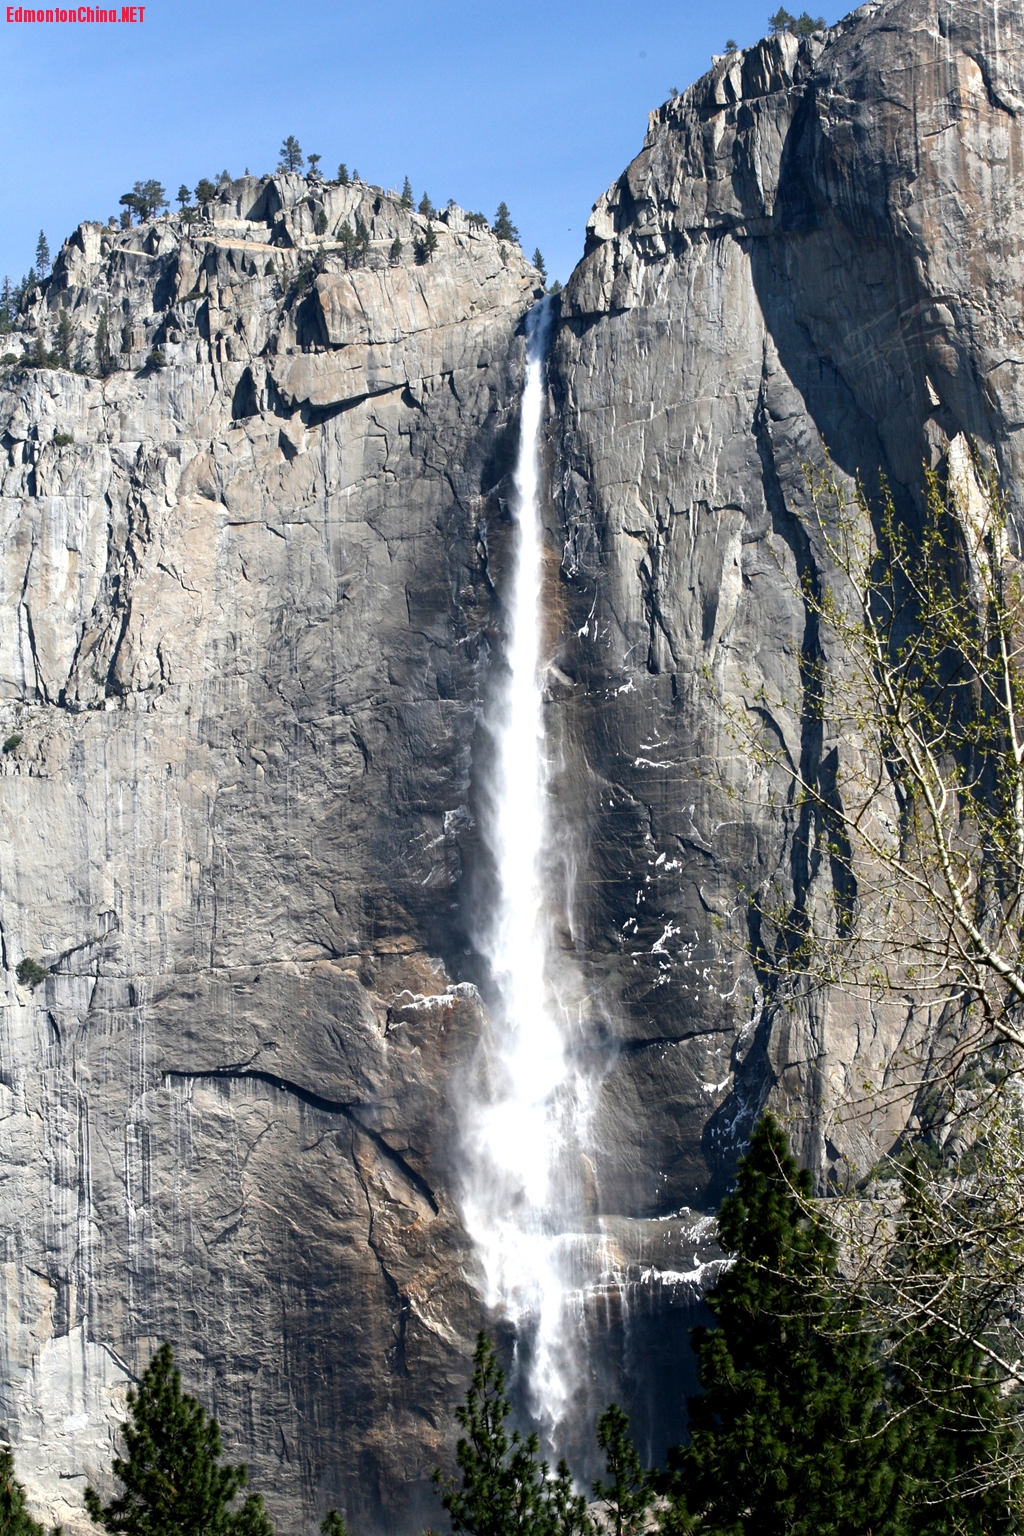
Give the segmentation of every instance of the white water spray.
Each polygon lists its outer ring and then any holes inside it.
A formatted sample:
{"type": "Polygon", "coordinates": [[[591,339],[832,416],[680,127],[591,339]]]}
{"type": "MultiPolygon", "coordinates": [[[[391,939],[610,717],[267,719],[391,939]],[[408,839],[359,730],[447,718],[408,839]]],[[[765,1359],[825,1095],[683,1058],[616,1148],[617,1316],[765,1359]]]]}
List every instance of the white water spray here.
{"type": "Polygon", "coordinates": [[[516,554],[508,604],[507,677],[490,722],[495,754],[488,836],[497,879],[496,909],[485,918],[478,944],[490,966],[494,987],[490,1040],[484,1042],[476,1104],[468,1116],[464,1215],[484,1265],[488,1306],[505,1316],[529,1342],[531,1408],[551,1434],[566,1416],[572,1395],[574,1367],[580,1356],[581,1291],[575,1273],[582,1237],[584,1083],[568,1056],[570,1022],[553,977],[549,802],[551,771],[543,717],[543,536],[539,456],[551,307],[546,301],[530,313],[527,324],[527,361],[515,482],[516,554]]]}

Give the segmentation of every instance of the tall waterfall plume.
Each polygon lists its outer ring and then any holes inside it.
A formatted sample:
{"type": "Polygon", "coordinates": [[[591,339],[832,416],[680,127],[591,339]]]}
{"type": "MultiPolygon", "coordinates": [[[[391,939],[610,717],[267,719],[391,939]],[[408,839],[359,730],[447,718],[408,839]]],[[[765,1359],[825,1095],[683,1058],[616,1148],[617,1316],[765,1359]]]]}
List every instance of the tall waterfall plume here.
{"type": "Polygon", "coordinates": [[[486,829],[497,882],[495,907],[481,920],[478,944],[492,977],[490,1038],[483,1042],[474,1106],[468,1114],[464,1214],[484,1267],[487,1305],[513,1324],[525,1347],[531,1408],[552,1438],[569,1412],[582,1349],[581,1249],[593,1246],[584,1235],[583,1191],[586,1178],[586,1080],[573,1064],[571,1048],[575,1020],[569,989],[561,985],[553,947],[553,894],[559,886],[550,820],[551,759],[544,726],[543,585],[540,442],[545,396],[545,362],[551,327],[551,302],[544,301],[528,315],[526,372],[515,483],[516,556],[508,595],[506,669],[489,720],[495,756],[486,829]]]}

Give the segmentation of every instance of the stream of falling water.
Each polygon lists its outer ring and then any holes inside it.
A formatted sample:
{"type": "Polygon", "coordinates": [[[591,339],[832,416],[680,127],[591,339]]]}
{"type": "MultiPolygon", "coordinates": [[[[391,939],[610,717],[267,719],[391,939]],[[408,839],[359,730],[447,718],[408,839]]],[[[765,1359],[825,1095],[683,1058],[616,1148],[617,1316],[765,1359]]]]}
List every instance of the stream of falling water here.
{"type": "Polygon", "coordinates": [[[574,1273],[581,1239],[586,1085],[570,1060],[571,1013],[561,1004],[553,975],[549,805],[551,771],[543,717],[543,538],[539,442],[545,401],[545,362],[551,327],[551,304],[545,300],[527,316],[527,356],[515,490],[516,551],[507,608],[506,674],[490,718],[495,760],[486,833],[498,881],[494,910],[482,919],[478,943],[493,980],[490,1039],[485,1041],[475,1104],[468,1117],[468,1164],[463,1202],[465,1218],[483,1264],[487,1306],[513,1323],[526,1348],[530,1406],[551,1439],[569,1411],[580,1354],[581,1291],[574,1273]]]}

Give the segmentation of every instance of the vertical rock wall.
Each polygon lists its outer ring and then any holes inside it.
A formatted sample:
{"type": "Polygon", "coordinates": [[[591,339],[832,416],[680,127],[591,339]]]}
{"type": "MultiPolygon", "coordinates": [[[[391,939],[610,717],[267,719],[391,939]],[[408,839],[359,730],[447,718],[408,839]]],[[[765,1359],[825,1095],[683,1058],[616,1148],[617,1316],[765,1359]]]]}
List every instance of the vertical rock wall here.
{"type": "Polygon", "coordinates": [[[998,467],[1016,519],[1021,516],[1024,397],[1021,294],[1024,275],[1024,7],[987,0],[873,0],[836,28],[801,41],[784,35],[718,59],[706,78],[653,114],[643,150],[593,210],[585,255],[566,292],[552,375],[559,420],[551,443],[559,490],[552,520],[569,606],[550,711],[578,751],[561,789],[580,836],[574,944],[618,1050],[605,1079],[601,1200],[607,1215],[656,1216],[714,1200],[752,1117],[767,1099],[788,1113],[802,1154],[822,1178],[864,1168],[889,1144],[912,1110],[907,1092],[867,1114],[861,1083],[892,1087],[908,1073],[906,1049],[923,1047],[924,1022],[832,992],[781,1010],[746,956],[758,936],[750,895],[772,882],[795,905],[831,898],[828,865],[817,859],[786,774],[773,779],[746,760],[731,718],[755,719],[762,691],[791,702],[766,723],[793,762],[816,774],[845,744],[823,736],[806,711],[801,667],[834,662],[800,601],[800,579],[828,580],[828,564],[810,513],[804,467],[830,453],[840,477],[887,475],[903,517],[917,516],[924,463],[938,464],[953,439],[974,439],[998,467]]]}
{"type": "MultiPolygon", "coordinates": [[[[487,770],[478,717],[499,646],[507,484],[521,367],[520,325],[538,274],[454,207],[441,216],[433,260],[413,260],[426,223],[381,189],[283,178],[234,182],[196,223],[166,218],[123,233],[82,225],[14,337],[0,392],[0,1197],[5,1218],[0,1409],[39,1507],[73,1525],[84,1480],[105,1468],[125,1384],[165,1337],[288,1532],[337,1502],[359,1530],[411,1531],[434,1517],[424,1479],[446,1449],[479,1314],[473,1261],[453,1203],[454,1099],[481,1022],[464,907],[489,889],[473,824],[476,782],[487,770]],[[59,308],[71,311],[76,371],[21,366],[17,356],[52,346],[59,308]],[[369,248],[349,267],[340,239],[347,222],[369,248]],[[26,957],[50,972],[34,989],[15,978],[26,957]],[[106,327],[113,371],[97,377],[97,339],[106,327]]],[[[865,1166],[911,1112],[906,1095],[867,1117],[854,1104],[862,1078],[895,1082],[925,1027],[831,994],[783,1011],[746,956],[756,928],[748,892],[771,880],[796,903],[829,899],[829,870],[811,857],[799,807],[743,757],[729,718],[754,712],[762,685],[792,702],[767,722],[794,760],[816,770],[845,746],[808,725],[802,669],[832,660],[799,601],[799,573],[830,574],[809,514],[803,466],[829,450],[840,474],[888,475],[903,516],[916,516],[922,467],[971,437],[997,462],[1020,521],[1024,6],[1014,0],[874,0],[829,33],[734,53],[652,117],[644,150],[594,209],[585,256],[565,293],[552,364],[549,721],[568,883],[559,933],[574,962],[596,1076],[594,1219],[626,1287],[595,1298],[595,1334],[625,1341],[664,1418],[678,1402],[678,1360],[659,1378],[714,1205],[750,1119],[767,1099],[788,1112],[803,1155],[824,1180],[865,1166]]]]}
{"type": "Polygon", "coordinates": [[[477,993],[450,969],[461,948],[458,894],[477,712],[495,638],[491,549],[501,547],[501,488],[515,437],[522,345],[516,334],[538,279],[520,256],[450,208],[438,223],[434,260],[413,259],[426,222],[379,189],[282,179],[235,182],[198,222],[166,217],[121,234],[86,224],[71,238],[11,348],[51,347],[60,307],[71,312],[77,372],[7,365],[0,400],[0,938],[0,1197],[5,1215],[0,1411],[25,1481],[50,1518],[75,1523],[85,1479],[106,1472],[125,1384],[164,1338],[285,1530],[307,1529],[334,1502],[363,1530],[428,1521],[435,1507],[427,1479],[444,1451],[479,1317],[473,1260],[450,1196],[451,1078],[478,1033],[477,993]],[[368,250],[349,268],[335,234],[345,224],[366,231],[368,250]],[[34,989],[14,976],[26,956],[50,972],[34,989]],[[100,322],[109,334],[112,372],[96,376],[100,322]]]}

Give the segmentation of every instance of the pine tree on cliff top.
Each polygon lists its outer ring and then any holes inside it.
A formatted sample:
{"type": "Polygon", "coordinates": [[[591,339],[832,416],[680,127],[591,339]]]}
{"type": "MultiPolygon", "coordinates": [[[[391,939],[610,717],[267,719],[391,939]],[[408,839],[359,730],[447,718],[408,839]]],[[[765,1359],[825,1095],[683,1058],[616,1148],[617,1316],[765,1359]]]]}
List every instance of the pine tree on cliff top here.
{"type": "Polygon", "coordinates": [[[519,238],[519,231],[511,221],[510,212],[506,203],[502,200],[498,206],[492,228],[494,233],[500,240],[513,241],[517,242],[519,238]]]}
{"type": "Polygon", "coordinates": [[[836,1271],[836,1247],[823,1226],[807,1213],[808,1175],[799,1171],[777,1122],[767,1114],[755,1129],[748,1152],[739,1164],[736,1190],[723,1201],[718,1223],[721,1242],[736,1257],[706,1298],[719,1327],[693,1330],[703,1394],[690,1400],[691,1445],[672,1454],[673,1483],[668,1530],[687,1530],[689,1517],[698,1517],[700,1529],[716,1536],[822,1536],[862,1536],[867,1531],[892,1533],[894,1433],[888,1428],[882,1406],[882,1380],[870,1339],[855,1311],[838,1307],[828,1283],[836,1271]]]}
{"type": "Polygon", "coordinates": [[[35,271],[40,280],[46,277],[50,269],[51,263],[50,252],[45,232],[41,230],[37,242],[35,257],[35,271]]]}
{"type": "Polygon", "coordinates": [[[302,168],[304,156],[299,142],[296,136],[290,135],[284,139],[279,152],[280,160],[278,167],[278,172],[298,172],[302,168]]]}
{"type": "Polygon", "coordinates": [[[137,1391],[128,1391],[128,1417],[122,1430],[126,1456],[113,1459],[113,1473],[121,1485],[121,1492],[105,1506],[90,1486],[85,1491],[85,1505],[91,1518],[113,1536],[274,1536],[259,1496],[249,1496],[238,1510],[228,1508],[248,1478],[245,1466],[221,1466],[220,1427],[195,1398],[182,1391],[180,1373],[174,1366],[171,1346],[163,1344],[144,1373],[137,1391]]]}

